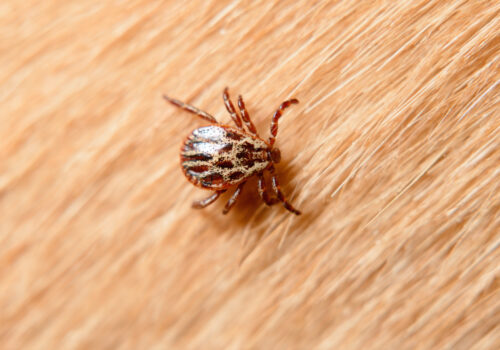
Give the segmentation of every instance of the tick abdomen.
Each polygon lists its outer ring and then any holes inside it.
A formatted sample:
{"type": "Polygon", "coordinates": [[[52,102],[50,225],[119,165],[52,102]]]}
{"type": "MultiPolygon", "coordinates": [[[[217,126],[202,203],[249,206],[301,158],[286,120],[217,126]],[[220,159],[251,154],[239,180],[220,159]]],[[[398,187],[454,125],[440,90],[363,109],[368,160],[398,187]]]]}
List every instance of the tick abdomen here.
{"type": "Polygon", "coordinates": [[[269,147],[266,142],[259,138],[228,126],[216,125],[196,128],[187,138],[181,148],[181,166],[187,178],[197,186],[218,190],[224,189],[240,183],[246,179],[266,169],[270,164],[268,153],[269,147]]]}

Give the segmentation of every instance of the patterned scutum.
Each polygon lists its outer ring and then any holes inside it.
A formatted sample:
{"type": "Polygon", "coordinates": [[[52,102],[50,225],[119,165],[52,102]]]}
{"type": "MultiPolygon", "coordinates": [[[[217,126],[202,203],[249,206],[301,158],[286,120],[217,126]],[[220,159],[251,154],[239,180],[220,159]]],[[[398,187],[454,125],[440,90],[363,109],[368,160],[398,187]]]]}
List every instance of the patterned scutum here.
{"type": "Polygon", "coordinates": [[[191,182],[201,187],[219,190],[233,186],[256,174],[261,172],[271,164],[268,155],[268,146],[263,140],[233,128],[226,126],[213,125],[196,129],[188,136],[181,149],[181,163],[184,173],[191,182]]]}

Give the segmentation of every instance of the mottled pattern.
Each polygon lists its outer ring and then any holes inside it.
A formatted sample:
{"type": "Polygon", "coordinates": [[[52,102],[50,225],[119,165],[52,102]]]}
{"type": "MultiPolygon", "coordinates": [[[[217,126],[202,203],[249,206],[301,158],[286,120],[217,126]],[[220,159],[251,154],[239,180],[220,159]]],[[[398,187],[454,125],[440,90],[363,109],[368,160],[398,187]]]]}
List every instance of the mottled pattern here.
{"type": "Polygon", "coordinates": [[[181,149],[181,164],[186,177],[193,183],[201,187],[218,190],[227,188],[237,184],[254,175],[261,172],[269,166],[268,146],[265,141],[239,130],[227,126],[211,125],[194,130],[185,141],[181,149]]]}

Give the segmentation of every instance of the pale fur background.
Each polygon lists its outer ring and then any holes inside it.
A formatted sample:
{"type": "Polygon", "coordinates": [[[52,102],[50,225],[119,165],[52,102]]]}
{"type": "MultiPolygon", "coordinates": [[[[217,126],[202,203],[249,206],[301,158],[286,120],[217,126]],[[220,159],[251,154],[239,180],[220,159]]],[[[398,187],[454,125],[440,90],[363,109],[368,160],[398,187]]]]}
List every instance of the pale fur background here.
{"type": "Polygon", "coordinates": [[[0,344],[1,349],[496,349],[500,347],[500,3],[496,1],[347,1],[9,1],[0,3],[0,344]],[[233,97],[242,94],[261,135],[267,136],[272,114],[281,101],[294,96],[302,102],[286,111],[281,121],[277,142],[284,157],[278,169],[285,193],[304,214],[298,218],[279,206],[268,208],[258,198],[255,180],[248,184],[240,201],[226,217],[220,214],[228,195],[203,211],[192,210],[189,203],[210,194],[191,185],[182,175],[177,154],[183,138],[194,128],[206,123],[163,102],[162,92],[191,103],[229,123],[220,95],[227,84],[233,97]]]}

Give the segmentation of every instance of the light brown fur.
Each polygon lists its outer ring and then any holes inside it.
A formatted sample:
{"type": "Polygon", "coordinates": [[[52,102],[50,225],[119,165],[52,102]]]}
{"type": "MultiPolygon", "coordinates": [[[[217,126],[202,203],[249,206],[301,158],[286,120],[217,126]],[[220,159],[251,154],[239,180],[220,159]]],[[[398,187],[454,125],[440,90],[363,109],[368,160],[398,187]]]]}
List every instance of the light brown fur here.
{"type": "Polygon", "coordinates": [[[102,1],[6,1],[0,5],[0,250],[0,343],[1,349],[498,349],[500,345],[500,117],[500,5],[498,1],[305,1],[134,1],[121,3],[102,1]],[[193,126],[193,116],[167,107],[160,94],[169,92],[230,122],[220,96],[225,85],[244,94],[250,114],[261,135],[266,135],[271,113],[284,98],[296,97],[302,102],[281,119],[277,144],[284,157],[277,170],[290,200],[304,212],[298,217],[278,207],[265,207],[249,180],[238,203],[226,217],[220,213],[228,194],[201,212],[185,204],[208,194],[186,182],[178,163],[179,142],[193,126]]]}

